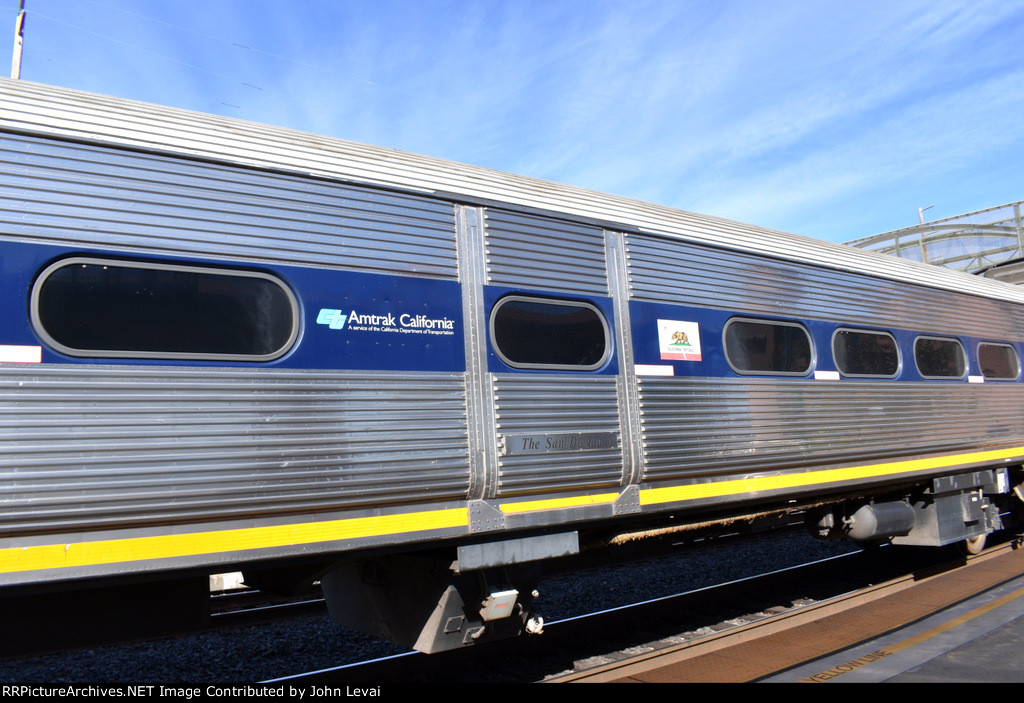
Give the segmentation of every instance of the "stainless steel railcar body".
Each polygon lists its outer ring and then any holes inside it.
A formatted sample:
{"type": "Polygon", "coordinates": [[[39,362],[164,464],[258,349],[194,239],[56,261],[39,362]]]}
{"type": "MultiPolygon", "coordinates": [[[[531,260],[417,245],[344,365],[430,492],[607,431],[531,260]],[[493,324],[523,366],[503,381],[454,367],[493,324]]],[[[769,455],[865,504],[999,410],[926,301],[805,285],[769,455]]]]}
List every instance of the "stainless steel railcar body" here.
{"type": "MultiPolygon", "coordinates": [[[[288,567],[290,560],[322,566],[356,555],[450,545],[465,572],[512,567],[576,552],[578,531],[671,514],[680,524],[801,504],[899,505],[896,529],[866,534],[936,544],[982,536],[1000,522],[994,504],[1010,497],[1024,453],[1020,356],[1024,349],[1024,290],[831,244],[563,186],[322,137],[4,79],[0,83],[0,238],[5,306],[0,328],[0,585],[53,587],[118,576],[288,567]],[[81,276],[106,281],[112,270],[121,279],[164,276],[195,280],[190,293],[253,285],[253,299],[279,296],[280,341],[264,347],[131,347],[75,325],[89,314],[81,276]],[[588,319],[600,353],[581,362],[501,346],[495,326],[509,324],[513,341],[529,334],[529,317],[549,311],[588,319]],[[744,326],[782,329],[809,357],[780,371],[745,366],[727,353],[744,326]],[[836,363],[837,338],[847,334],[876,337],[897,350],[893,372],[847,373],[836,363]],[[962,367],[949,374],[919,369],[916,348],[930,341],[959,345],[962,367]],[[956,505],[935,518],[936,496],[951,496],[956,505]],[[992,354],[1006,362],[993,374],[983,360],[992,354]]],[[[343,567],[324,579],[338,604],[358,597],[343,567]]],[[[105,315],[145,317],[145,302],[118,311],[116,302],[105,315]]],[[[419,642],[419,623],[403,638],[426,649],[457,645],[419,642]]],[[[211,315],[204,330],[229,324],[211,315]]]]}

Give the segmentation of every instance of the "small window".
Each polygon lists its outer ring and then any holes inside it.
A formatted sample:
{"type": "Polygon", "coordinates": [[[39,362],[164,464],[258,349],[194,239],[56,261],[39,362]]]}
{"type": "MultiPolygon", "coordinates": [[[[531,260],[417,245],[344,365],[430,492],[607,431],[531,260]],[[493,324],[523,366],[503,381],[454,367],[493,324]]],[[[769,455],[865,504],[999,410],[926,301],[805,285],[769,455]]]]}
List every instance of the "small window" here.
{"type": "Polygon", "coordinates": [[[279,357],[289,349],[298,335],[298,308],[292,293],[282,282],[266,274],[144,262],[75,258],[54,263],[39,276],[32,290],[31,311],[34,328],[54,349],[73,356],[100,357],[266,361],[279,357]]]}
{"type": "Polygon", "coordinates": [[[595,306],[584,302],[516,296],[508,296],[498,301],[491,312],[490,327],[494,349],[503,362],[513,367],[524,368],[578,370],[593,370],[603,366],[610,351],[608,327],[602,314],[595,306]]]}
{"type": "Polygon", "coordinates": [[[727,323],[724,333],[726,357],[733,369],[739,373],[766,373],[796,375],[805,375],[810,371],[812,360],[812,349],[810,337],[803,327],[794,323],[758,320],[733,319],[727,323]]]}
{"type": "Polygon", "coordinates": [[[932,337],[919,337],[915,340],[914,351],[916,365],[922,377],[929,378],[963,378],[966,373],[966,357],[962,346],[958,340],[932,337]]]}
{"type": "Polygon", "coordinates": [[[978,347],[978,358],[982,373],[986,379],[1001,380],[1015,380],[1019,377],[1020,371],[1019,359],[1015,349],[1008,344],[982,343],[978,347]]]}
{"type": "Polygon", "coordinates": [[[899,352],[895,339],[888,333],[864,330],[838,329],[833,337],[833,356],[838,369],[845,376],[878,377],[893,378],[898,374],[900,360],[899,352]]]}

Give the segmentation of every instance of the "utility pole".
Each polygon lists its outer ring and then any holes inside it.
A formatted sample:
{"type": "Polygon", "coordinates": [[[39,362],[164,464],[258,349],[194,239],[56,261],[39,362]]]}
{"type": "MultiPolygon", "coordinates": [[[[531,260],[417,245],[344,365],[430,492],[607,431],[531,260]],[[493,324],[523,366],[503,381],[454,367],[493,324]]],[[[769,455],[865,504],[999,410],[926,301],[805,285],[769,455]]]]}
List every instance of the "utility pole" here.
{"type": "Polygon", "coordinates": [[[25,0],[21,0],[20,7],[16,22],[14,46],[11,74],[12,79],[20,79],[25,20],[26,16],[25,4],[25,0]]]}

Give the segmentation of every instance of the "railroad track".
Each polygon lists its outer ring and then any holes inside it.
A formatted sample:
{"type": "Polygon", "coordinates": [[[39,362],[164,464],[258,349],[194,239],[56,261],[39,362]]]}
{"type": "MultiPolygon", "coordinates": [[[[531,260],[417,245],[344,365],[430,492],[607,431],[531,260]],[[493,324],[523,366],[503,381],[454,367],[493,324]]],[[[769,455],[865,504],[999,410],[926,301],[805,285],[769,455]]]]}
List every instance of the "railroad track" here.
{"type": "Polygon", "coordinates": [[[584,664],[565,674],[548,678],[549,682],[745,682],[769,675],[807,661],[807,648],[826,641],[830,649],[816,653],[822,655],[901,627],[1024,572],[1024,556],[1018,552],[1019,540],[1012,540],[978,554],[916,570],[818,602],[809,602],[780,612],[759,614],[748,622],[734,622],[732,627],[678,643],[674,643],[605,663],[584,664]],[[860,614],[864,606],[884,600],[892,604],[885,608],[884,622],[874,614],[860,614]],[[971,569],[970,579],[962,576],[971,569]]]}
{"type": "Polygon", "coordinates": [[[209,623],[202,631],[212,631],[284,621],[294,618],[310,615],[326,615],[327,611],[325,602],[318,589],[305,598],[297,599],[268,595],[256,590],[240,590],[211,594],[211,601],[209,623]]]}
{"type": "MultiPolygon", "coordinates": [[[[548,624],[543,636],[427,656],[412,653],[288,678],[290,682],[315,684],[444,682],[611,681],[642,677],[644,672],[718,652],[737,643],[770,636],[850,610],[862,604],[917,586],[932,578],[1014,552],[1017,541],[990,548],[976,557],[950,559],[949,553],[936,550],[880,550],[875,554],[855,553],[705,589],[548,624]]],[[[764,671],[746,672],[739,678],[748,681],[786,666],[759,656],[751,660],[764,671]]],[[[705,661],[701,666],[707,680],[734,680],[733,676],[708,668],[705,661]]]]}

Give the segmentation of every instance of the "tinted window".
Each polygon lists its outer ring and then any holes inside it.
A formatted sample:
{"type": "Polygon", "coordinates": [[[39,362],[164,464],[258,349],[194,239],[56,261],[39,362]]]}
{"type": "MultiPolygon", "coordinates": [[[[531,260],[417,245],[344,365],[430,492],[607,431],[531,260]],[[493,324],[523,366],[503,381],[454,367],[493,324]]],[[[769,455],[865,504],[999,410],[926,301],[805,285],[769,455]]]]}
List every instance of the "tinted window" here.
{"type": "Polygon", "coordinates": [[[725,347],[727,359],[734,369],[741,373],[807,374],[811,365],[811,344],[809,336],[802,326],[790,323],[748,320],[731,320],[725,328],[725,347]]]}
{"type": "Polygon", "coordinates": [[[150,263],[75,259],[52,265],[38,278],[32,293],[32,316],[38,332],[60,351],[77,356],[265,360],[282,355],[293,342],[297,331],[296,305],[290,293],[278,280],[263,274],[150,263]]]}
{"type": "Polygon", "coordinates": [[[915,342],[914,350],[917,367],[922,376],[936,378],[962,378],[966,372],[966,361],[964,352],[960,343],[956,340],[926,337],[919,337],[915,342]]]}
{"type": "Polygon", "coordinates": [[[854,376],[895,377],[899,368],[899,352],[894,338],[887,333],[857,330],[841,330],[836,332],[833,338],[833,353],[837,367],[843,375],[854,376]]]}
{"type": "Polygon", "coordinates": [[[988,379],[1015,380],[1019,375],[1020,370],[1018,357],[1014,348],[1008,345],[987,343],[980,343],[978,349],[978,356],[982,374],[988,379]]]}
{"type": "Polygon", "coordinates": [[[494,348],[503,361],[511,366],[527,368],[556,368],[582,370],[595,369],[603,364],[609,351],[607,326],[599,310],[592,305],[572,301],[554,300],[511,296],[499,300],[491,312],[491,332],[494,348]]]}

